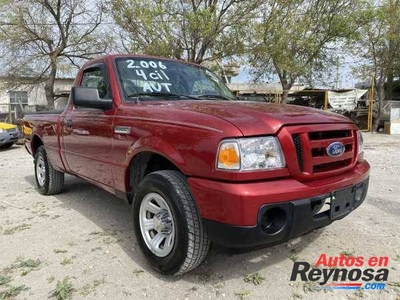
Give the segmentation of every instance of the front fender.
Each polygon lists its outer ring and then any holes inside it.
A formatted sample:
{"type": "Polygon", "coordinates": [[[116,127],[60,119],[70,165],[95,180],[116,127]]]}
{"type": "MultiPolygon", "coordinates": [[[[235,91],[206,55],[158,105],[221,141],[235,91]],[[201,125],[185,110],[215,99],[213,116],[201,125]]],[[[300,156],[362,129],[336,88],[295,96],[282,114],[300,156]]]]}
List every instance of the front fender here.
{"type": "Polygon", "coordinates": [[[144,152],[157,154],[165,158],[177,167],[182,173],[186,174],[186,168],[187,164],[181,153],[167,141],[159,137],[154,136],[150,137],[146,137],[140,138],[133,142],[126,147],[122,144],[118,146],[118,142],[114,141],[114,165],[113,170],[115,182],[115,189],[118,191],[129,192],[130,186],[129,177],[130,179],[130,164],[137,155],[144,152]]]}
{"type": "Polygon", "coordinates": [[[138,154],[142,152],[152,152],[164,157],[170,161],[179,169],[185,174],[185,167],[187,164],[184,158],[181,153],[166,140],[156,136],[151,137],[146,137],[138,139],[137,141],[131,144],[126,153],[126,165],[129,165],[132,159],[138,154]]]}

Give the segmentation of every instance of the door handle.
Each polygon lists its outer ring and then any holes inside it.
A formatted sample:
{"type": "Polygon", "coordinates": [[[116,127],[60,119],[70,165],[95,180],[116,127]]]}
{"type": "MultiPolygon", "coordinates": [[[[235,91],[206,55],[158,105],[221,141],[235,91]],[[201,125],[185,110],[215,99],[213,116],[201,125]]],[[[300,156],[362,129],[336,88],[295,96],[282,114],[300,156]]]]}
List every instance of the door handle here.
{"type": "Polygon", "coordinates": [[[72,127],[72,120],[71,119],[67,119],[66,121],[65,119],[65,125],[68,127],[72,127]]]}

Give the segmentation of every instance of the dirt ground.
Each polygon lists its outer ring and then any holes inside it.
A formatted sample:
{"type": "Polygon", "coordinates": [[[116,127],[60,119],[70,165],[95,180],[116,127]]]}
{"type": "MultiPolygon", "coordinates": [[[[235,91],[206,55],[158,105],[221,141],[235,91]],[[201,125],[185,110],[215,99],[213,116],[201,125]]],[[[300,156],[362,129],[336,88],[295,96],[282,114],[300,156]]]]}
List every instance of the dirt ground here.
{"type": "Polygon", "coordinates": [[[364,204],[349,216],[329,226],[284,244],[243,254],[232,254],[222,249],[212,248],[205,262],[197,269],[181,278],[161,276],[150,268],[140,251],[133,234],[130,207],[122,201],[94,186],[71,176],[66,177],[65,192],[56,196],[42,196],[35,189],[32,159],[22,146],[13,146],[10,150],[0,151],[0,290],[5,298],[26,299],[49,299],[58,281],[68,277],[68,282],[72,284],[72,299],[273,299],[400,299],[400,136],[364,134],[366,156],[372,167],[369,193],[364,204]],[[294,282],[289,281],[294,261],[307,261],[313,265],[320,254],[339,255],[343,252],[357,256],[361,255],[367,257],[374,255],[389,256],[389,280],[384,291],[323,291],[315,289],[313,285],[298,281],[294,282]],[[262,277],[259,285],[245,281],[246,274],[256,273],[262,277]]]}

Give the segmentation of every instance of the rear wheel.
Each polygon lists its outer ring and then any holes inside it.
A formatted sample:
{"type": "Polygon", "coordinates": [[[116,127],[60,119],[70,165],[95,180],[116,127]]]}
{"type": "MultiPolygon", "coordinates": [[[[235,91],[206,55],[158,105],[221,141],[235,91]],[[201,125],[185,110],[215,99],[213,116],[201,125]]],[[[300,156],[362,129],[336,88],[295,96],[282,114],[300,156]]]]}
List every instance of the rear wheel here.
{"type": "Polygon", "coordinates": [[[51,195],[60,193],[62,190],[64,182],[64,173],[59,171],[55,170],[47,158],[46,152],[44,146],[40,146],[36,152],[34,161],[36,182],[39,193],[46,195],[51,195]]]}
{"type": "Polygon", "coordinates": [[[156,270],[164,274],[182,274],[195,268],[203,261],[207,254],[209,247],[209,241],[193,198],[190,192],[184,176],[180,172],[167,170],[148,174],[140,183],[133,204],[133,216],[136,235],[140,246],[143,252],[150,263],[156,270]]]}

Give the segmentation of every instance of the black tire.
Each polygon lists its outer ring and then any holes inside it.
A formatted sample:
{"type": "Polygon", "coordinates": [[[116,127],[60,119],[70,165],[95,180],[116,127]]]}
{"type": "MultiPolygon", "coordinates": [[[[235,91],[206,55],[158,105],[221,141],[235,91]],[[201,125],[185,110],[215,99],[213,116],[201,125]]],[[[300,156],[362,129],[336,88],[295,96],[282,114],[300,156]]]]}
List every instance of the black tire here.
{"type": "Polygon", "coordinates": [[[45,195],[52,195],[60,193],[62,191],[64,183],[64,173],[59,171],[55,170],[47,158],[46,152],[44,146],[40,146],[37,150],[35,155],[34,162],[35,175],[36,183],[39,193],[45,195]],[[41,178],[37,177],[41,175],[38,174],[38,165],[39,163],[42,167],[42,163],[44,167],[44,174],[41,178]]]}
{"type": "Polygon", "coordinates": [[[139,185],[133,200],[133,219],[136,236],[141,249],[150,263],[158,272],[168,275],[179,275],[192,270],[202,263],[207,254],[210,244],[195,202],[187,185],[185,176],[179,172],[168,170],[152,172],[144,177],[139,185]],[[166,257],[160,257],[154,254],[146,244],[142,234],[139,222],[140,215],[139,213],[141,204],[146,195],[151,193],[155,193],[160,195],[167,202],[172,214],[175,229],[174,242],[171,252],[166,257]]]}
{"type": "Polygon", "coordinates": [[[6,144],[2,145],[1,144],[0,149],[6,149],[10,148],[15,144],[13,143],[8,143],[6,144]]]}

